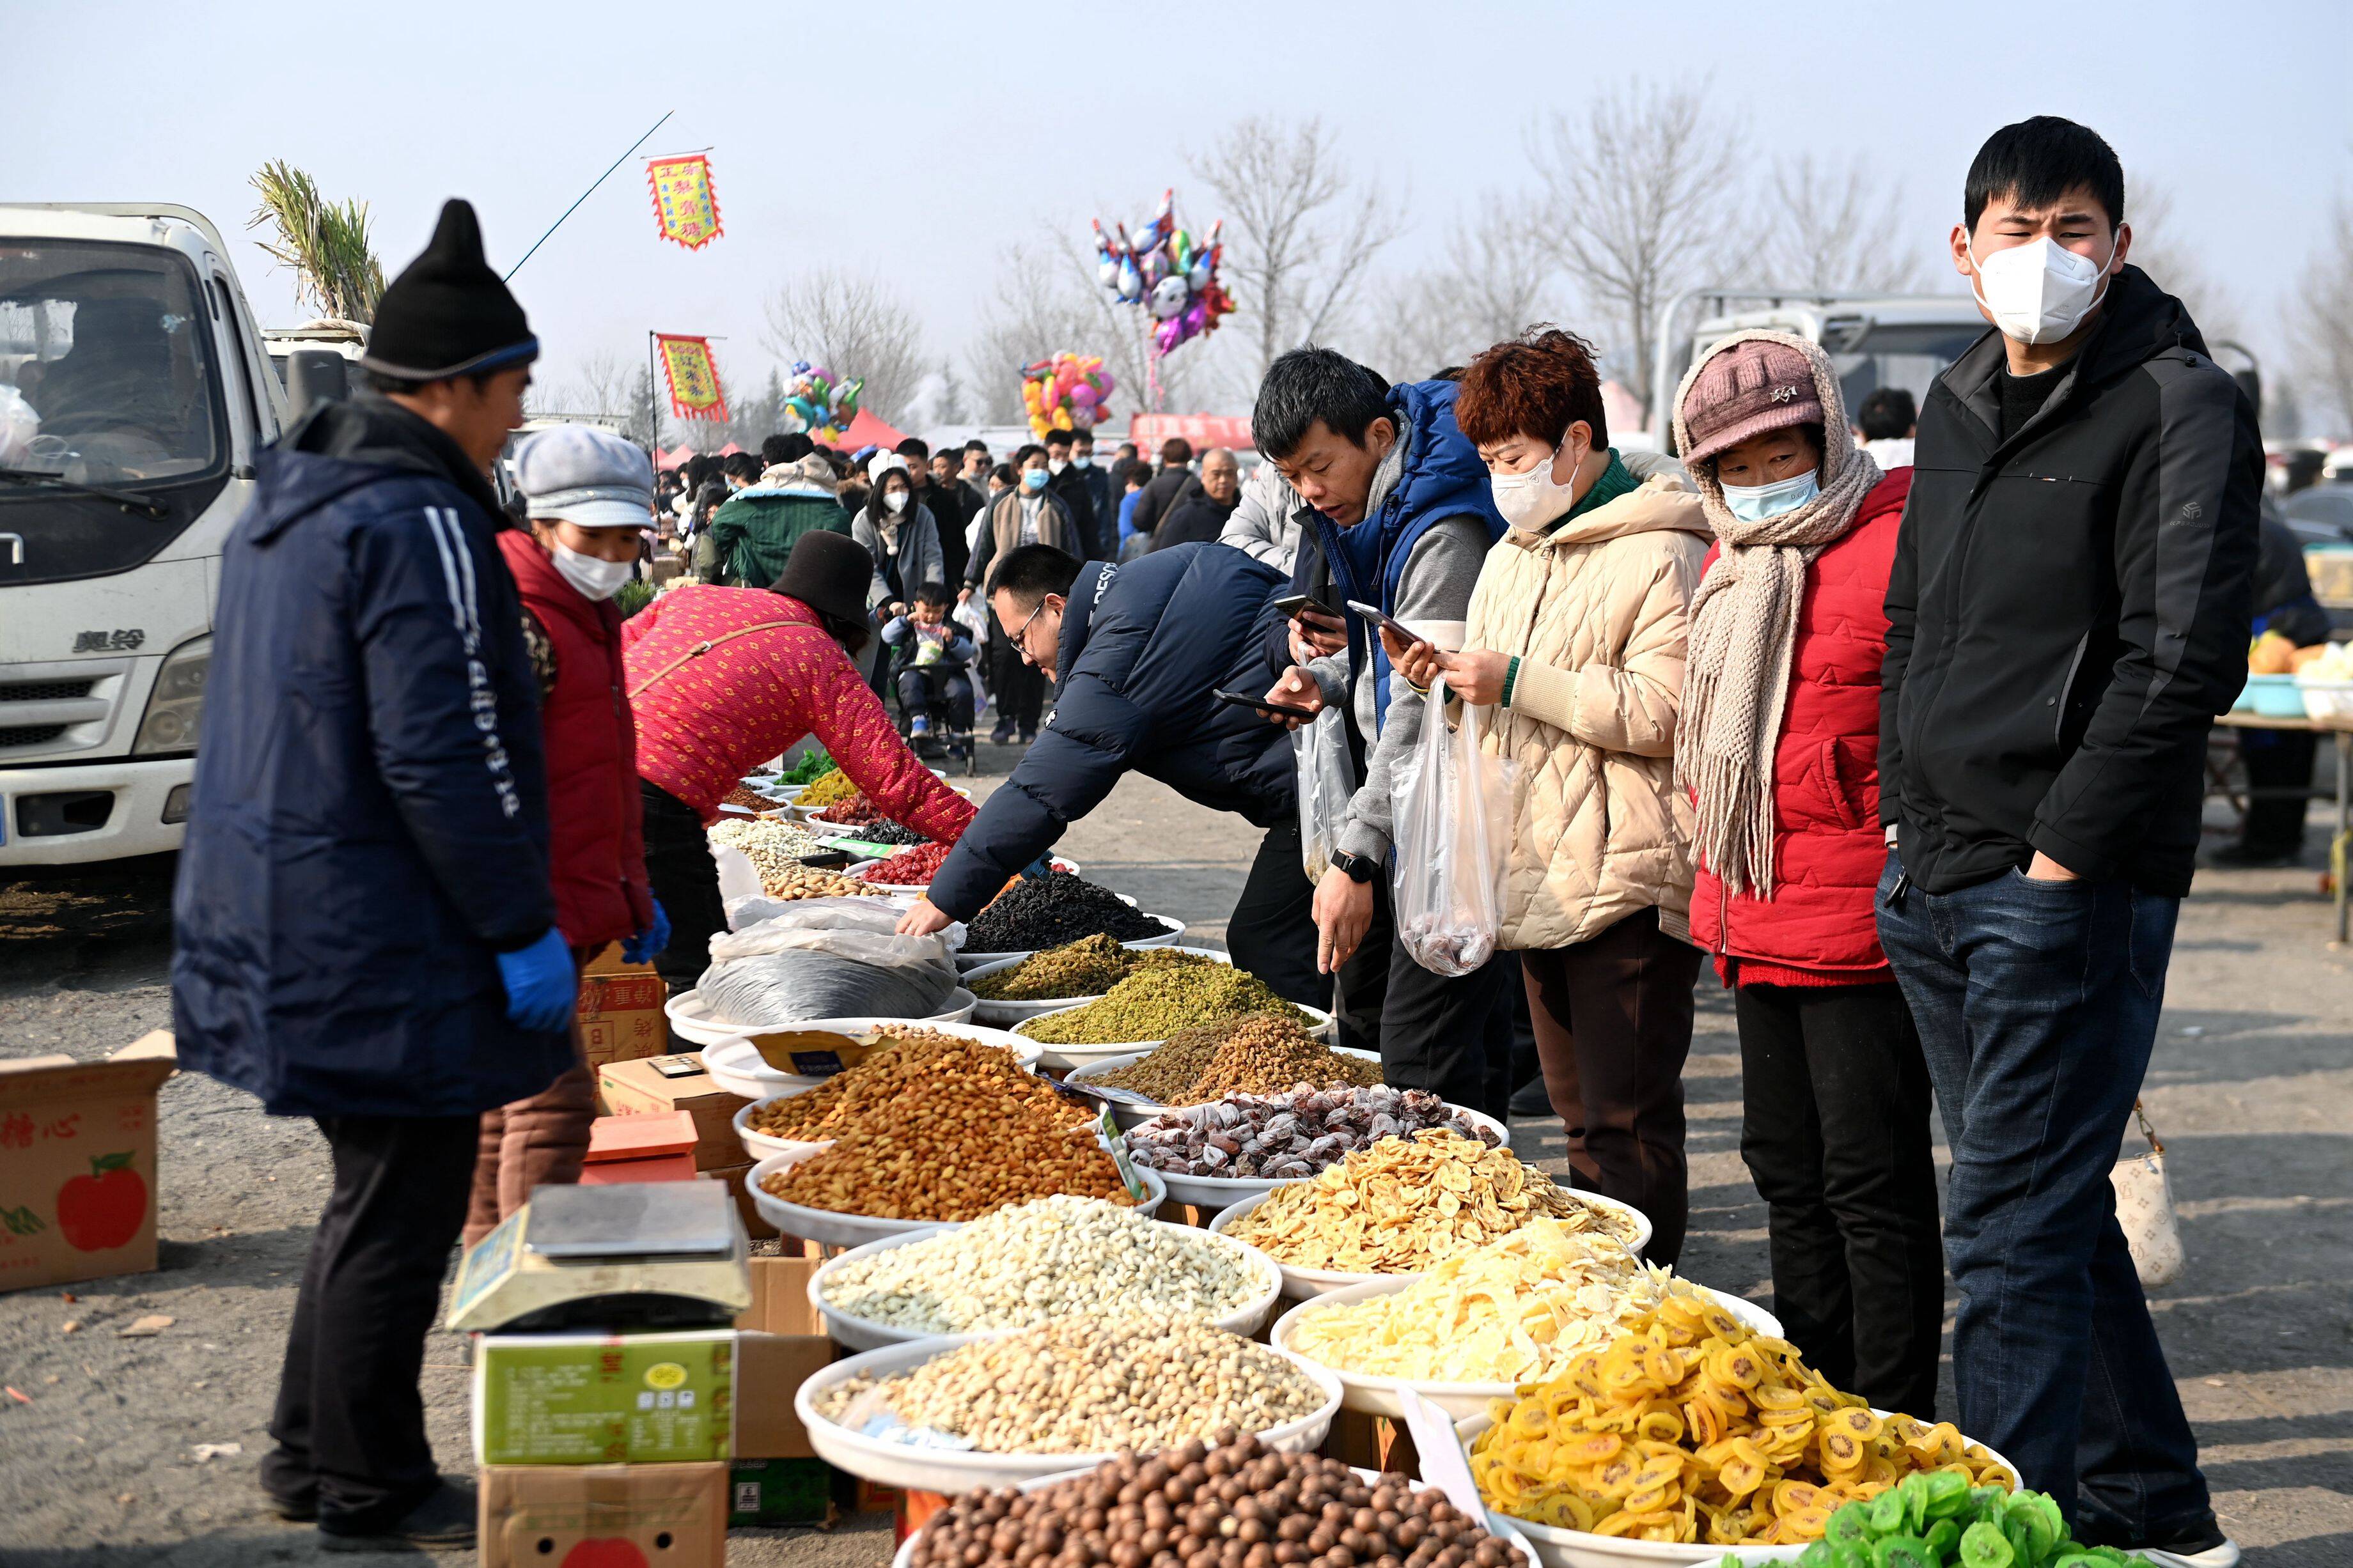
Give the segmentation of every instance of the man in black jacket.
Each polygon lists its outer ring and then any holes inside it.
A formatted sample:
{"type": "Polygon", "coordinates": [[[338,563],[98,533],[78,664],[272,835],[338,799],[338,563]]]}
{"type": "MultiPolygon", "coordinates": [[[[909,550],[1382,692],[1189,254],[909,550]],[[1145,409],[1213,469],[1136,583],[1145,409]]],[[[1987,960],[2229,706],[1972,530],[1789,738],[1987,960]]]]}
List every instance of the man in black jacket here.
{"type": "Polygon", "coordinates": [[[1113,552],[1105,548],[1099,535],[1098,516],[1085,472],[1073,465],[1074,432],[1065,429],[1050,430],[1044,438],[1050,477],[1048,489],[1063,503],[1073,520],[1086,559],[1111,559],[1113,552]]]}
{"type": "Polygon", "coordinates": [[[1227,521],[1240,502],[1240,482],[1238,460],[1232,451],[1220,447],[1211,449],[1203,456],[1198,487],[1185,495],[1165,516],[1152,538],[1152,550],[1166,550],[1180,543],[1219,543],[1227,521]]]}
{"type": "Polygon", "coordinates": [[[1198,482],[1189,468],[1194,454],[1188,440],[1172,436],[1160,447],[1160,468],[1144,489],[1134,510],[1132,521],[1135,533],[1147,536],[1154,534],[1161,520],[1198,482]]]}
{"type": "Polygon", "coordinates": [[[2220,1567],[2238,1555],[2216,1525],[2191,1437],[2115,1214],[2109,1174],[2150,1056],[2173,931],[2197,847],[2206,734],[2242,682],[2263,458],[2253,407],[2211,358],[2183,306],[2129,265],[2121,167],[2106,143],[2084,127],[2045,116],[2002,129],[1978,153],[1951,250],[1996,331],[1970,349],[1932,386],[1918,422],[1915,474],[1888,590],[1881,751],[1882,817],[1895,845],[1877,895],[1880,937],[1915,1016],[1954,1154],[1946,1210],[1947,1254],[1961,1296],[1953,1347],[1961,1428],[2011,1458],[2026,1486],[2054,1494],[2081,1538],[2220,1567]]]}
{"type": "Polygon", "coordinates": [[[1027,544],[1008,552],[990,571],[990,605],[1020,658],[1057,681],[1054,709],[1038,740],[971,823],[900,930],[925,934],[974,916],[1008,879],[1046,854],[1071,823],[1094,809],[1129,771],[1162,781],[1190,802],[1236,813],[1267,832],[1226,930],[1232,958],[1289,1000],[1328,1008],[1332,983],[1318,973],[1311,886],[1302,874],[1293,750],[1287,731],[1261,710],[1218,702],[1213,691],[1263,683],[1263,640],[1283,619],[1272,603],[1287,590],[1279,574],[1235,550],[1198,545],[1159,552],[1130,564],[1083,563],[1047,545],[1027,544]]]}

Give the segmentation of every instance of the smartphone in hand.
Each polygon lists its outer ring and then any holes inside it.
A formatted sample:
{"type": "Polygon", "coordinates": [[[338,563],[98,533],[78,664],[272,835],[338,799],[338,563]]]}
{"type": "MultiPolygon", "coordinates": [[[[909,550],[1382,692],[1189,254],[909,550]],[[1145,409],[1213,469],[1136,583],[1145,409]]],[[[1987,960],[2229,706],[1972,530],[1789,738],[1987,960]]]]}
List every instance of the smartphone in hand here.
{"type": "Polygon", "coordinates": [[[1312,721],[1319,715],[1314,711],[1291,705],[1271,701],[1264,698],[1217,689],[1212,694],[1218,700],[1231,706],[1241,707],[1261,712],[1278,714],[1304,721],[1312,721]]]}

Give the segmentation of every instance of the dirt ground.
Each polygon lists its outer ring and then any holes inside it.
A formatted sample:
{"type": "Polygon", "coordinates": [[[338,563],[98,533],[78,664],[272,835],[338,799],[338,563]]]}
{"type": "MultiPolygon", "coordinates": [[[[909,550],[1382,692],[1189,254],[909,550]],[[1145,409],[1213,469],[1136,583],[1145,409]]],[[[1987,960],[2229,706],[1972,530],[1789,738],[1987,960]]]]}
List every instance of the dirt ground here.
{"type": "MultiPolygon", "coordinates": [[[[2223,1520],[2256,1568],[2321,1568],[2353,1562],[2353,985],[2316,893],[2321,837],[2316,811],[2305,869],[2202,872],[2182,919],[2165,1019],[2146,1100],[2169,1150],[2189,1265],[2154,1305],[2223,1520]]],[[[269,1517],[253,1482],[302,1253],[328,1182],[322,1144],[308,1123],[269,1120],[244,1096],[187,1074],[163,1088],[159,1271],[0,1298],[0,1561],[13,1568],[207,1568],[319,1561],[312,1531],[269,1517]],[[123,1339],[119,1331],[151,1312],[174,1320],[160,1336],[123,1339]],[[242,1449],[201,1459],[200,1444],[242,1449]]],[[[70,887],[0,884],[0,1054],[100,1056],[168,1021],[167,865],[142,864],[70,887]]],[[[1131,779],[1062,846],[1093,878],[1190,922],[1193,936],[1217,939],[1255,842],[1247,826],[1131,779]]],[[[1729,1007],[1705,991],[1688,1074],[1694,1217],[1683,1270],[1701,1281],[1761,1299],[1768,1294],[1763,1214],[1737,1155],[1740,1081],[1729,1007]]],[[[867,1517],[831,1531],[738,1531],[730,1564],[878,1568],[889,1555],[888,1521],[867,1517]]],[[[434,1335],[424,1378],[435,1446],[448,1472],[469,1469],[463,1351],[456,1335],[434,1335]]],[[[1521,1124],[1534,1156],[1560,1172],[1558,1128],[1521,1124]]]]}

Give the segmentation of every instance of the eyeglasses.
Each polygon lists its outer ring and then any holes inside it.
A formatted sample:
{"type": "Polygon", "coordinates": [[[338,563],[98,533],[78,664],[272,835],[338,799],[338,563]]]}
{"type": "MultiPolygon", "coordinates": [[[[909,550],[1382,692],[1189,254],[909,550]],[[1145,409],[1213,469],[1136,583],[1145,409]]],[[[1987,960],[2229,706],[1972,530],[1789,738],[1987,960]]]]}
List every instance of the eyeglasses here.
{"type": "Polygon", "coordinates": [[[1027,634],[1031,625],[1036,621],[1046,606],[1043,597],[1018,628],[1013,631],[1010,635],[1021,658],[1026,662],[1034,666],[1037,662],[1027,647],[1027,634]]]}

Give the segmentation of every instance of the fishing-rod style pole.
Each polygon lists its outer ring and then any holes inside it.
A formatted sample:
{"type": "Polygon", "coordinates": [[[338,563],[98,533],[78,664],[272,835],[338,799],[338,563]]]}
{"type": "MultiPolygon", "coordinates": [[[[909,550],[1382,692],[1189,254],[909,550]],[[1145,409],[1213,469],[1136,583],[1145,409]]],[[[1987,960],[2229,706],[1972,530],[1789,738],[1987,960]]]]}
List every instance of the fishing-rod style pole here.
{"type": "Polygon", "coordinates": [[[668,111],[602,174],[554,223],[504,277],[509,281],[536,250],[608,176],[632,155],[675,111],[668,111]]]}

